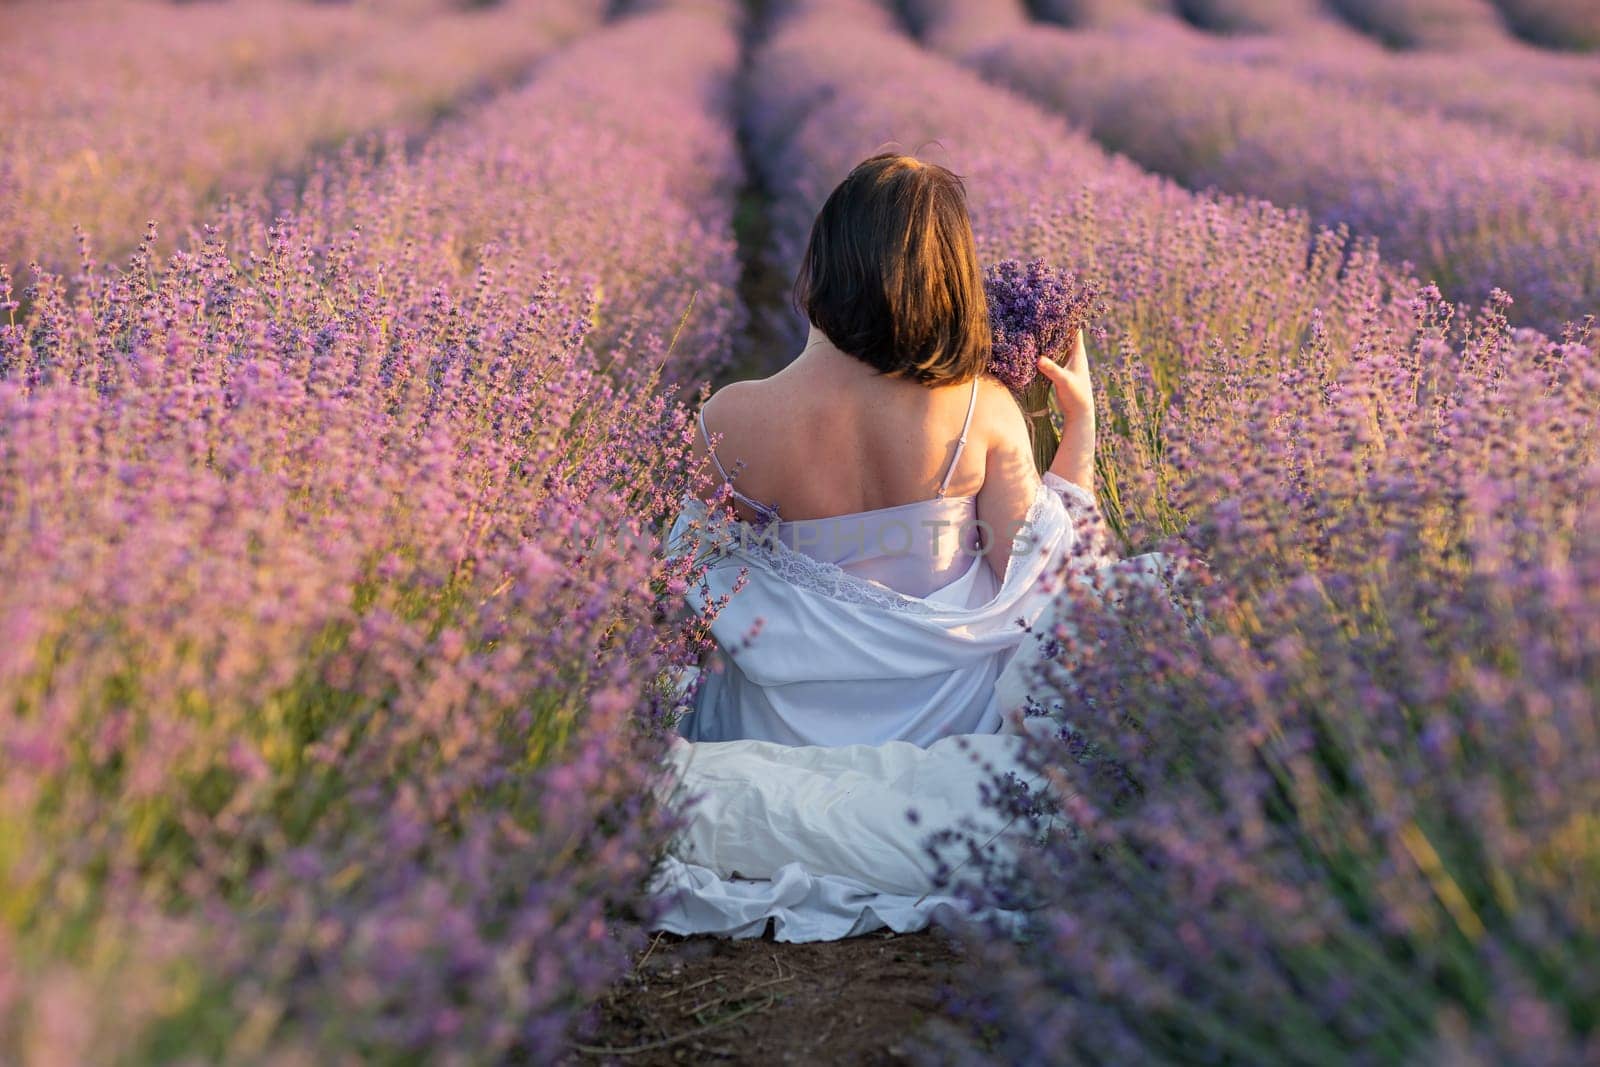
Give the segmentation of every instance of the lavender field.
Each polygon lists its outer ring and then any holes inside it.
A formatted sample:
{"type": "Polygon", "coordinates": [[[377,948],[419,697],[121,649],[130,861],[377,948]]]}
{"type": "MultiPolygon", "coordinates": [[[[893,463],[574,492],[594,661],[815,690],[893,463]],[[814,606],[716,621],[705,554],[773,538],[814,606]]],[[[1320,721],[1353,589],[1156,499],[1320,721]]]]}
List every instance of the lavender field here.
{"type": "MultiPolygon", "coordinates": [[[[1045,259],[1094,283],[1106,306],[1089,339],[1098,381],[1098,499],[1123,552],[1169,551],[1201,574],[1194,610],[1075,592],[1047,679],[1071,713],[1029,756],[1053,775],[1073,830],[1041,842],[1017,871],[968,867],[954,881],[977,901],[1032,907],[1027,937],[969,929],[961,990],[913,1053],[930,1063],[1600,1063],[1600,331],[1600,16],[1582,0],[504,0],[20,0],[0,8],[9,53],[0,78],[0,1064],[547,1062],[592,1059],[595,1005],[638,959],[651,906],[642,889],[683,813],[659,800],[678,667],[697,661],[709,637],[682,602],[695,563],[665,560],[652,541],[687,488],[695,409],[711,384],[781,366],[804,333],[785,296],[816,208],[854,162],[890,144],[965,175],[983,259],[1045,259]]],[[[1035,799],[1000,792],[1022,821],[1035,799]]]]}

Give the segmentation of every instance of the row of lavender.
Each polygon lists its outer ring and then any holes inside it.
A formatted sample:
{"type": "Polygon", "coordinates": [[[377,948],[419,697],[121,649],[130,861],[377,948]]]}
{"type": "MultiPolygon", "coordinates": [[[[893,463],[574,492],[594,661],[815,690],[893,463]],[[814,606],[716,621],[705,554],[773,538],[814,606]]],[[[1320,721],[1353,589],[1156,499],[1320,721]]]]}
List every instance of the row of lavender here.
{"type": "Polygon", "coordinates": [[[1600,155],[1600,62],[1575,69],[1551,63],[1542,55],[1511,51],[1463,55],[1437,52],[1397,54],[1337,32],[1243,37],[1217,46],[1190,35],[1184,55],[1211,63],[1260,65],[1356,103],[1386,103],[1417,116],[1437,116],[1469,122],[1489,130],[1563,148],[1584,156],[1600,155]]]}
{"type": "MultiPolygon", "coordinates": [[[[1416,48],[1399,51],[1388,48],[1310,0],[1184,0],[1179,4],[1146,4],[1125,0],[1114,15],[1095,19],[1064,18],[1058,5],[1034,2],[1029,9],[1063,26],[1128,34],[1148,30],[1168,33],[1185,26],[1206,34],[1189,36],[1192,44],[1204,40],[1220,48],[1189,48],[1189,54],[1224,61],[1270,57],[1300,74],[1364,98],[1386,100],[1421,113],[1437,112],[1515,131],[1523,135],[1584,150],[1588,144],[1577,129],[1593,106],[1584,94],[1600,87],[1600,56],[1557,53],[1504,40],[1471,49],[1416,48]],[[1575,109],[1575,115],[1562,115],[1562,108],[1575,109]]],[[[1407,5],[1394,3],[1384,9],[1401,18],[1407,5]]],[[[1002,24],[1015,22],[1014,15],[1001,13],[1002,24]]]]}
{"type": "Polygon", "coordinates": [[[729,13],[684,2],[618,21],[550,59],[534,83],[454,122],[418,153],[347,154],[316,169],[292,211],[274,220],[235,205],[194,246],[164,262],[141,250],[122,271],[88,264],[73,286],[43,276],[25,300],[0,283],[12,319],[0,329],[0,782],[0,1061],[19,1063],[551,1060],[584,1006],[620,972],[630,944],[626,919],[673,815],[652,804],[664,667],[692,656],[697,633],[659,625],[683,579],[622,531],[658,520],[683,485],[689,422],[662,377],[704,378],[740,323],[731,212],[739,166],[726,109],[739,46],[729,13]]]}
{"type": "Polygon", "coordinates": [[[1537,43],[1559,47],[1582,49],[1600,46],[1600,14],[1580,0],[1332,0],[1332,6],[1344,17],[1392,47],[1452,47],[1494,45],[1503,42],[1507,28],[1537,43]]]}
{"type": "Polygon", "coordinates": [[[1497,286],[1515,295],[1515,319],[1553,331],[1600,309],[1600,162],[1444,116],[1422,115],[1368,96],[1337,94],[1277,63],[1243,67],[1207,54],[1225,48],[1184,30],[1175,20],[1140,20],[1115,31],[1072,32],[1030,22],[1021,0],[952,0],[928,7],[919,23],[932,45],[969,63],[990,79],[1038,100],[1088,129],[1107,146],[1195,188],[1215,187],[1307,209],[1316,221],[1379,237],[1388,256],[1409,258],[1424,276],[1458,299],[1481,301],[1497,286]]]}
{"type": "Polygon", "coordinates": [[[1506,32],[1499,13],[1490,0],[1335,0],[1329,0],[1328,7],[1352,25],[1391,47],[1404,48],[1446,47],[1455,48],[1493,45],[1505,39],[1506,32]]]}
{"type": "Polygon", "coordinates": [[[910,44],[873,0],[791,0],[757,60],[763,73],[752,122],[780,202],[780,246],[789,250],[815,198],[854,158],[888,140],[915,148],[937,135],[941,154],[968,178],[985,257],[1040,254],[1104,280],[1111,310],[1094,354],[1101,373],[1100,497],[1128,540],[1206,562],[1192,612],[1133,592],[1114,613],[1090,590],[1079,591],[1047,678],[1068,703],[1073,724],[1032,754],[1051,771],[1077,830],[1038,849],[1016,878],[996,871],[968,890],[1041,906],[1030,939],[978,941],[965,1010],[973,1029],[950,1037],[935,1060],[1043,1062],[1450,1060],[1454,1062],[1586,1062],[1600,1053],[1600,836],[1593,812],[1600,810],[1600,364],[1592,347],[1510,328],[1499,296],[1475,313],[1385,269],[1369,252],[1266,206],[1189,195],[1103,155],[1055,120],[910,44]]]}
{"type": "MultiPolygon", "coordinates": [[[[1588,58],[1554,56],[1534,49],[1507,47],[1461,52],[1446,50],[1392,52],[1318,9],[1312,0],[1299,5],[1272,0],[1187,0],[1179,13],[1130,3],[1116,16],[1073,20],[1069,26],[1110,29],[1118,38],[1154,37],[1189,61],[1232,67],[1263,67],[1354,103],[1386,103],[1411,114],[1459,119],[1493,130],[1593,156],[1600,147],[1600,64],[1588,58]]],[[[981,5],[963,2],[940,7],[934,43],[957,47],[971,44],[981,34],[1020,29],[1024,24],[1017,4],[981,5]]]]}
{"type": "MultiPolygon", "coordinates": [[[[1600,62],[1587,58],[1554,57],[1539,50],[1511,47],[1463,52],[1444,50],[1393,52],[1325,17],[1264,24],[1258,30],[1221,37],[1195,29],[1172,14],[1121,20],[1115,27],[1118,35],[1159,34],[1188,59],[1223,65],[1262,66],[1355,101],[1387,103],[1412,114],[1460,119],[1495,130],[1592,156],[1600,146],[1600,62]]],[[[1232,25],[1230,18],[1199,19],[1203,28],[1232,25]]],[[[1214,14],[1227,4],[1202,4],[1198,6],[1214,14]]]]}
{"type": "Polygon", "coordinates": [[[1036,0],[1035,6],[1043,13],[1073,25],[1107,25],[1154,12],[1179,13],[1203,26],[1227,32],[1324,29],[1336,19],[1394,48],[1492,48],[1510,45],[1510,32],[1538,45],[1577,50],[1600,48],[1600,10],[1582,0],[1295,0],[1036,0]]]}
{"type": "Polygon", "coordinates": [[[368,130],[405,126],[415,131],[477,89],[507,83],[563,41],[598,24],[605,5],[599,0],[511,0],[469,8],[433,0],[386,6],[319,5],[278,1],[223,5],[132,4],[90,0],[63,12],[57,4],[28,2],[7,8],[3,23],[10,38],[28,43],[9,56],[0,89],[0,261],[15,269],[35,258],[51,269],[66,269],[76,256],[72,227],[82,226],[92,243],[120,257],[132,249],[147,218],[159,218],[174,237],[203,223],[221,195],[258,193],[265,181],[301,170],[313,152],[368,130]]]}

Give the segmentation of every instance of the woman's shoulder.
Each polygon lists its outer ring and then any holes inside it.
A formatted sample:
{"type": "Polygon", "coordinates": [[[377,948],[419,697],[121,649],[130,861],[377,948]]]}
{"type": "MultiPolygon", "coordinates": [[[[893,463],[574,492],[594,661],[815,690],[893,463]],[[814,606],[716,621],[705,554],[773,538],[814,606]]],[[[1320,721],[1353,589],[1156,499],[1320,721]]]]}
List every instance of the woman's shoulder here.
{"type": "Polygon", "coordinates": [[[702,406],[708,411],[723,411],[732,415],[761,404],[773,385],[773,378],[740,378],[716,387],[702,406]]]}
{"type": "Polygon", "coordinates": [[[990,372],[985,371],[977,377],[978,387],[978,402],[980,406],[987,405],[993,405],[1003,401],[1011,403],[1015,407],[1014,395],[1008,387],[990,372]]]}
{"type": "Polygon", "coordinates": [[[730,463],[735,459],[748,462],[764,457],[770,459],[770,427],[778,411],[769,396],[767,379],[746,379],[727,383],[717,388],[700,406],[699,417],[707,435],[716,441],[724,463],[730,463]]]}
{"type": "Polygon", "coordinates": [[[759,409],[765,400],[769,379],[751,378],[728,382],[715,389],[703,403],[700,409],[708,416],[714,415],[720,419],[741,421],[746,418],[759,415],[759,409]]]}
{"type": "Polygon", "coordinates": [[[978,378],[977,398],[973,418],[975,427],[984,433],[991,446],[1021,445],[1024,449],[1030,447],[1026,420],[1017,399],[1008,386],[986,372],[978,378]]]}

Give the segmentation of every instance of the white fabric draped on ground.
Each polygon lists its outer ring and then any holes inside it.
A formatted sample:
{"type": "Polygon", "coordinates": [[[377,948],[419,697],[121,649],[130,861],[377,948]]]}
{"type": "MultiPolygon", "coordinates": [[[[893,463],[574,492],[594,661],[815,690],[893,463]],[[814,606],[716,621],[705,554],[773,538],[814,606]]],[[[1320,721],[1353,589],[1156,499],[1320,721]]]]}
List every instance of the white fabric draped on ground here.
{"type": "MultiPolygon", "coordinates": [[[[1037,785],[1016,762],[1021,741],[1003,712],[1024,704],[1041,643],[1023,625],[1046,633],[1062,620],[1047,616],[1064,577],[1084,576],[1114,563],[1088,534],[1100,518],[1087,492],[1049,475],[1036,497],[998,593],[981,603],[907,596],[774,544],[751,539],[743,525],[708,519],[704,505],[688,505],[669,536],[669,551],[713,551],[704,587],[690,594],[697,607],[728,597],[712,628],[736,669],[741,698],[758,701],[763,714],[826,724],[834,739],[825,744],[786,744],[771,740],[673,740],[662,796],[698,797],[649,890],[663,908],[654,930],[759,937],[771,919],[778,941],[832,940],[887,927],[904,933],[965,912],[963,903],[934,885],[940,862],[959,863],[964,849],[931,856],[923,844],[936,829],[970,830],[1000,860],[1022,839],[980,800],[979,787],[1007,769],[1037,785]],[[913,708],[930,676],[940,679],[929,692],[988,703],[980,733],[926,734],[939,709],[913,708]],[[914,714],[925,737],[885,740],[873,712],[892,722],[914,714]]],[[[1146,581],[1163,570],[1154,556],[1116,566],[1146,581]]]]}
{"type": "Polygon", "coordinates": [[[998,814],[981,805],[979,790],[994,769],[1013,768],[1020,737],[1002,734],[952,736],[924,748],[905,742],[844,746],[788,746],[762,741],[694,742],[676,739],[671,753],[672,783],[701,798],[690,810],[690,821],[657,874],[652,892],[668,905],[655,927],[678,933],[712,933],[735,937],[760,937],[771,918],[777,941],[832,940],[886,927],[902,933],[966,913],[960,901],[938,890],[934,881],[941,857],[950,866],[962,862],[962,851],[947,847],[938,858],[923,849],[922,842],[936,828],[970,828],[996,857],[1014,845],[998,814]]]}

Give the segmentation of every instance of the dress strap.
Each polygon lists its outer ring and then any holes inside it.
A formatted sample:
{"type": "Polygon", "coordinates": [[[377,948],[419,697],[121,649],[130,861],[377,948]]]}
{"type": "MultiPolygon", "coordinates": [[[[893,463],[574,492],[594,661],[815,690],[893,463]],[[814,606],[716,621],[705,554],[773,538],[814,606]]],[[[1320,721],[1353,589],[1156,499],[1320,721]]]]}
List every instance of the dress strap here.
{"type": "Polygon", "coordinates": [[[938,497],[943,498],[946,494],[948,486],[958,464],[968,438],[968,434],[975,407],[978,389],[979,379],[974,377],[971,394],[965,420],[953,455],[937,493],[938,497]]]}
{"type": "Polygon", "coordinates": [[[720,461],[712,444],[704,419],[703,405],[697,412],[697,421],[709,455],[724,483],[728,485],[734,499],[746,505],[758,518],[764,524],[779,520],[778,507],[758,501],[732,487],[732,479],[720,461]]]}

